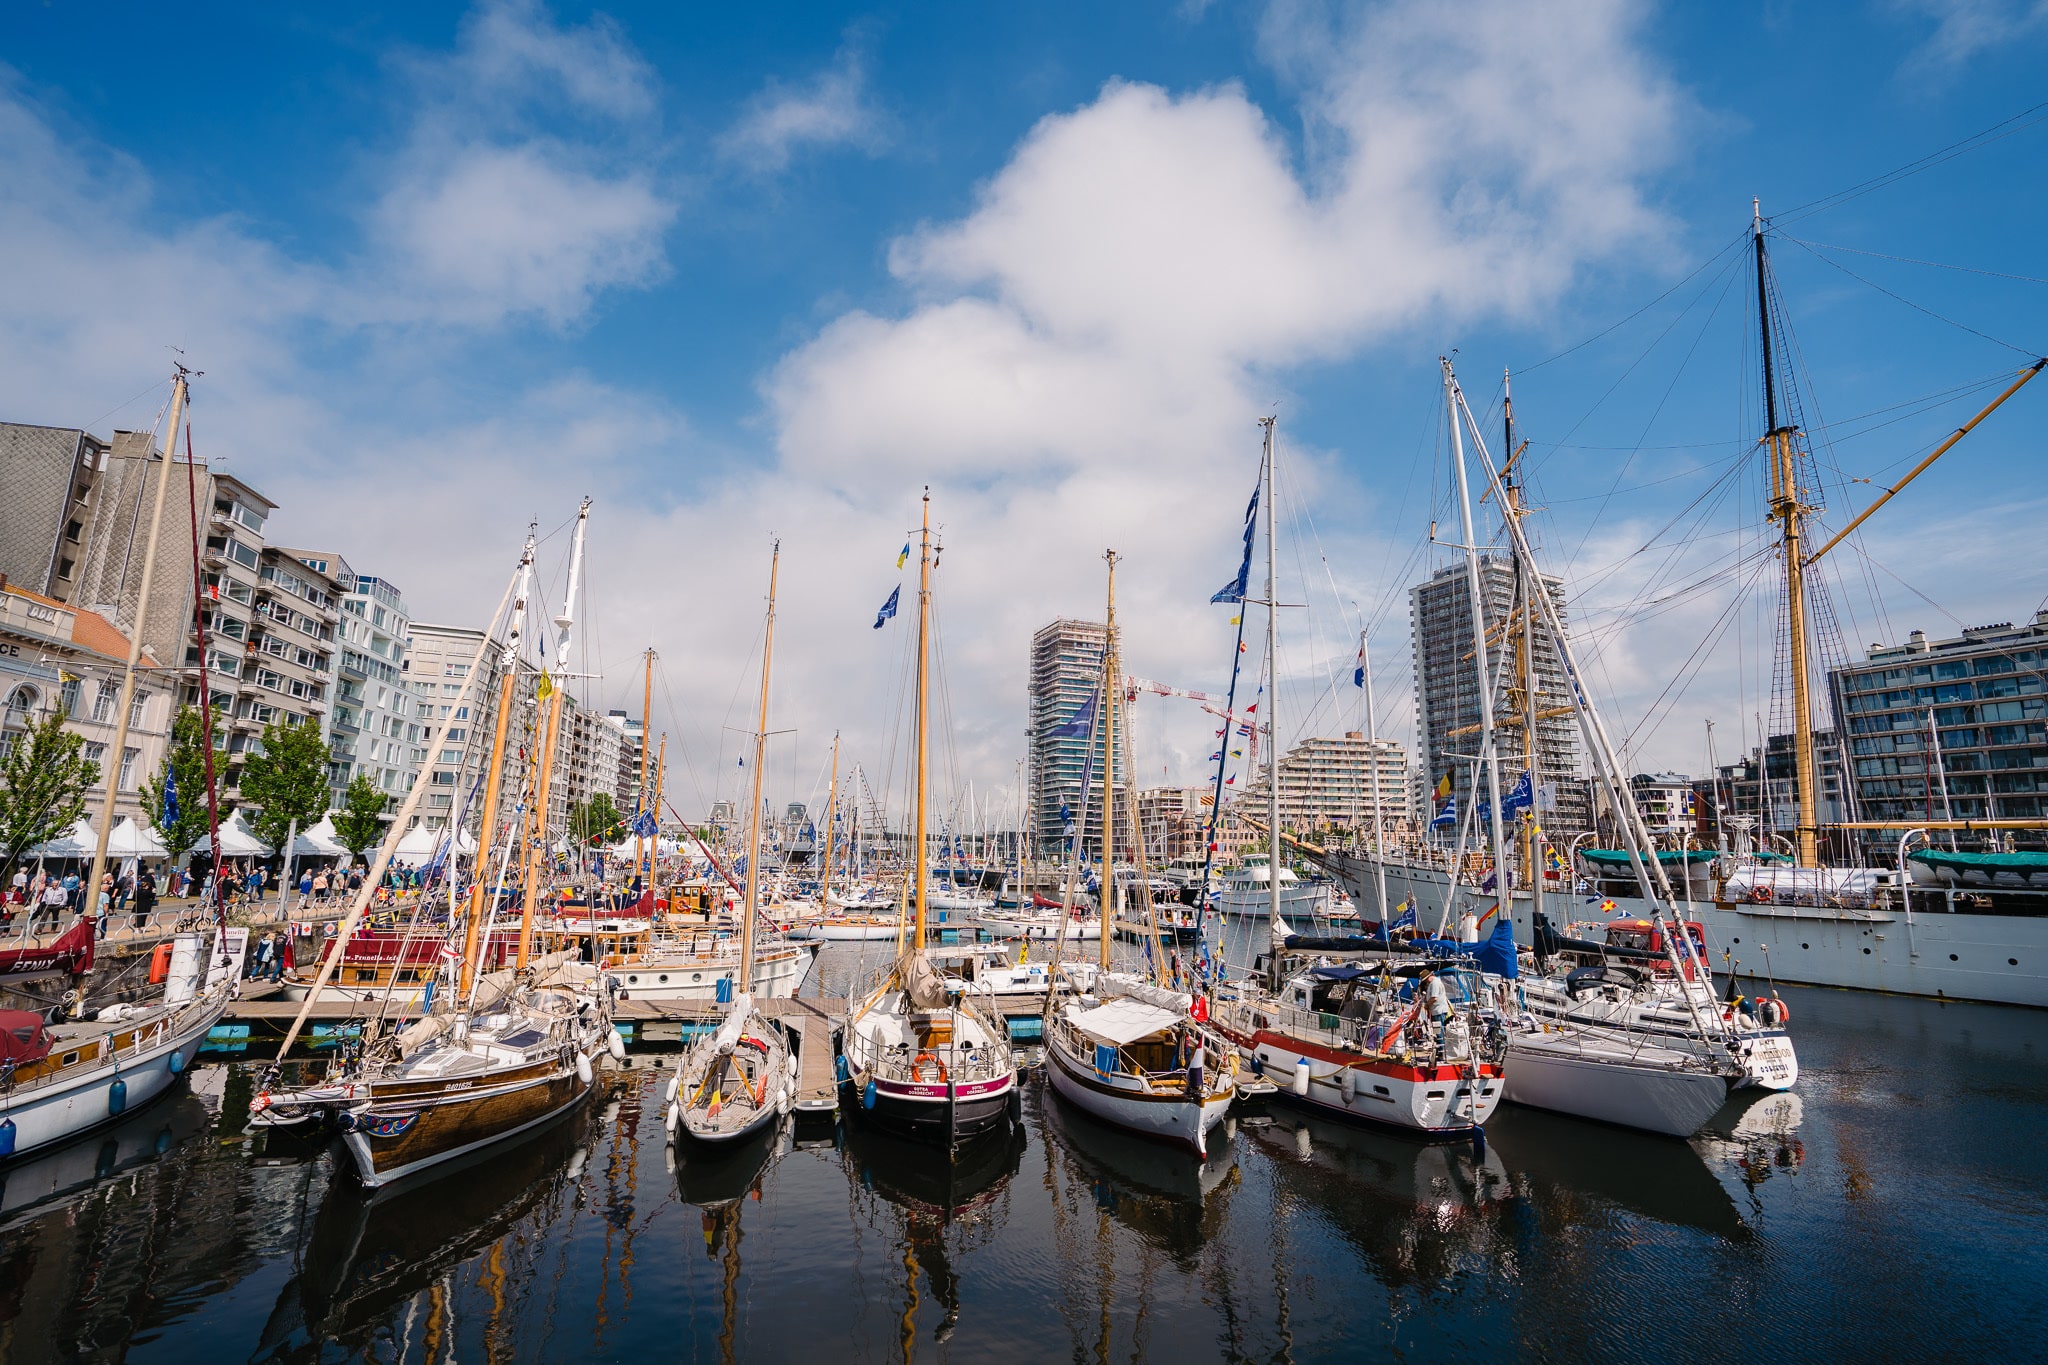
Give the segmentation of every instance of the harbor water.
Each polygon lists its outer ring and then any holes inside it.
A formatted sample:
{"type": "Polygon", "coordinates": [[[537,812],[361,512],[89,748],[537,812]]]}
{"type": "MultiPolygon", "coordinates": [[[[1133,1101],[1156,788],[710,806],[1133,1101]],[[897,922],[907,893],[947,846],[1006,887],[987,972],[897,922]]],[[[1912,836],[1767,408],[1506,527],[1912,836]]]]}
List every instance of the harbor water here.
{"type": "MultiPolygon", "coordinates": [[[[2048,1334],[2048,1165],[2036,1156],[2048,1087],[2048,1013],[1811,989],[1786,989],[1803,1068],[1797,1092],[1735,1102],[1692,1142],[1655,1138],[1508,1107],[1490,1125],[1485,1153],[1306,1118],[1278,1103],[1230,1120],[1205,1165],[1075,1115],[1032,1073],[1020,1132],[970,1148],[950,1170],[936,1152],[831,1120],[725,1157],[669,1156],[659,1115],[672,1056],[636,1052],[587,1113],[418,1186],[366,1196],[328,1147],[284,1133],[245,1133],[254,1063],[211,1061],[164,1101],[67,1149],[0,1170],[0,1361],[904,1360],[1727,1360],[1954,1359],[2032,1355],[2048,1334]]],[[[844,978],[851,946],[823,964],[844,978]]]]}

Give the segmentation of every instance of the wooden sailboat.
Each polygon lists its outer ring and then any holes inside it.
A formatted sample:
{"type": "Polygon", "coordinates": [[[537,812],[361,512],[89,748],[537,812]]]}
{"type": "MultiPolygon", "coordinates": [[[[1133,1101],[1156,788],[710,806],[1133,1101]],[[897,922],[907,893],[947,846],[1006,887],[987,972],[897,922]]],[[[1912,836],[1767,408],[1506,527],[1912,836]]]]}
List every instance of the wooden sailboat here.
{"type": "MultiPolygon", "coordinates": [[[[712,1034],[690,1046],[669,1086],[667,1124],[671,1137],[679,1131],[699,1143],[734,1143],[751,1137],[788,1112],[796,1080],[795,1062],[782,1024],[762,1014],[747,991],[734,988],[723,1020],[712,1034]]],[[[764,638],[759,719],[755,743],[744,906],[740,929],[739,982],[752,982],[761,880],[761,816],[780,543],[773,552],[764,638]]]]}
{"type": "MultiPolygon", "coordinates": [[[[252,1123],[328,1122],[340,1131],[364,1185],[382,1186],[545,1124],[589,1098],[600,1054],[623,1055],[623,1043],[610,1025],[608,992],[596,967],[566,961],[563,953],[535,960],[529,956],[542,867],[550,852],[545,819],[551,766],[547,747],[539,756],[519,937],[513,970],[478,973],[479,946],[493,937],[484,915],[494,913],[514,848],[510,831],[487,906],[484,893],[510,714],[515,706],[520,634],[531,580],[535,543],[530,535],[515,582],[509,642],[502,653],[501,688],[474,886],[461,936],[460,974],[430,1012],[399,1032],[373,1039],[359,1057],[337,1057],[318,1086],[275,1092],[276,1068],[266,1075],[251,1106],[252,1123]]],[[[360,920],[427,783],[429,768],[423,767],[337,937],[345,942],[360,920]]],[[[555,655],[557,669],[568,665],[589,502],[579,510],[555,655]]],[[[487,632],[465,673],[459,700],[429,747],[436,752],[480,674],[493,632],[487,632]]],[[[284,1058],[342,952],[330,953],[278,1056],[284,1058]]],[[[551,747],[559,722],[561,692],[543,672],[544,744],[551,747]]]]}
{"type": "Polygon", "coordinates": [[[976,1002],[967,984],[944,976],[926,951],[929,862],[927,815],[930,687],[929,648],[932,553],[927,489],[919,544],[920,572],[915,671],[914,809],[911,890],[914,906],[914,930],[882,983],[855,1006],[841,1031],[841,1069],[849,1099],[867,1119],[920,1138],[943,1142],[950,1152],[968,1137],[1006,1125],[1022,1111],[1008,1032],[991,1007],[976,1002]]]}
{"type": "MultiPolygon", "coordinates": [[[[1048,1075],[1060,1096],[1107,1123],[1186,1146],[1205,1157],[1207,1133],[1225,1116],[1236,1090],[1237,1060],[1233,1050],[1195,1015],[1195,997],[1131,974],[1112,971],[1109,935],[1098,935],[1098,963],[1083,986],[1062,962],[1046,1001],[1043,1028],[1048,1075]]],[[[1115,551],[1108,551],[1109,581],[1104,667],[1102,844],[1104,916],[1114,915],[1118,888],[1113,874],[1117,830],[1115,788],[1118,769],[1116,717],[1121,688],[1114,592],[1115,551]]]]}

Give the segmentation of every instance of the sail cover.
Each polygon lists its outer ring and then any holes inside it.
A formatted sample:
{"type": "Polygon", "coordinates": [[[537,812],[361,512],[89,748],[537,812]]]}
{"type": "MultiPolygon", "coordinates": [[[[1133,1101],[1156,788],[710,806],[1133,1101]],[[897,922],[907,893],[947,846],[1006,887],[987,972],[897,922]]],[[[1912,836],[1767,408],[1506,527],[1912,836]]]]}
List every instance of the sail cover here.
{"type": "Polygon", "coordinates": [[[1128,998],[1118,998],[1090,1009],[1069,1013],[1070,1022],[1094,1039],[1116,1046],[1121,1046],[1176,1026],[1184,1016],[1151,1004],[1128,998]]]}

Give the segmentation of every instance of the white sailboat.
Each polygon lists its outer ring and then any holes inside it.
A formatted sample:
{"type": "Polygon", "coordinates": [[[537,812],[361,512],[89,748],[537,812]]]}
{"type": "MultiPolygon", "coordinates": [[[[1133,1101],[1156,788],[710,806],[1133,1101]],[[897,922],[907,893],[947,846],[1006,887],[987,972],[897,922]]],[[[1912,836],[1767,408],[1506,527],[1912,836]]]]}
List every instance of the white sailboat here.
{"type": "MultiPolygon", "coordinates": [[[[744,1140],[787,1113],[796,1087],[796,1062],[781,1023],[762,1014],[747,991],[734,991],[723,1020],[713,1033],[690,1046],[668,1088],[667,1130],[704,1143],[730,1143],[744,1140]]],[[[740,934],[738,977],[743,981],[753,980],[756,926],[760,914],[762,789],[765,763],[779,552],[779,542],[773,552],[764,635],[759,722],[755,741],[745,894],[740,934]]]]}

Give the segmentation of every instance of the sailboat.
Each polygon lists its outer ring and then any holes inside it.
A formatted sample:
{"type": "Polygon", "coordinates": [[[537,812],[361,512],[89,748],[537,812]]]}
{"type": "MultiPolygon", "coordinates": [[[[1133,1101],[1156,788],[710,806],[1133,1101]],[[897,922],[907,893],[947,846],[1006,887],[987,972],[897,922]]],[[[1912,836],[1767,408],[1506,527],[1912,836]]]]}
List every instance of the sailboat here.
{"type": "MultiPolygon", "coordinates": [[[[723,1020],[709,1036],[696,1041],[686,1053],[668,1088],[667,1130],[704,1143],[734,1143],[756,1134],[788,1112],[796,1081],[796,1063],[782,1025],[761,1013],[746,990],[734,989],[723,1020]]],[[[759,723],[755,740],[745,893],[740,934],[738,982],[753,980],[756,929],[760,914],[762,788],[765,762],[779,554],[779,542],[773,551],[764,636],[759,723]]]]}
{"type": "MultiPolygon", "coordinates": [[[[1503,1097],[1505,1042],[1494,992],[1469,959],[1424,960],[1384,966],[1332,965],[1288,948],[1289,928],[1283,914],[1283,882],[1267,878],[1269,947],[1262,958],[1264,985],[1248,980],[1217,991],[1212,1013],[1216,1028],[1242,1051],[1256,1071],[1272,1076],[1287,1097],[1327,1112],[1436,1137],[1469,1135],[1482,1142],[1481,1130],[1503,1097]]],[[[1276,866],[1281,845],[1277,663],[1277,558],[1274,480],[1276,459],[1275,418],[1263,419],[1262,495],[1266,521],[1266,666],[1272,743],[1268,747],[1266,830],[1276,866]]]]}
{"type": "MultiPolygon", "coordinates": [[[[32,1154],[118,1119],[170,1089],[189,1064],[239,988],[241,946],[248,930],[227,928],[224,905],[213,896],[214,925],[205,931],[181,933],[158,947],[151,978],[164,983],[162,996],[146,1004],[115,1003],[85,1019],[88,976],[93,968],[96,921],[89,915],[47,947],[18,949],[0,956],[0,974],[68,972],[73,978],[68,1021],[50,1025],[39,1011],[0,1010],[0,1162],[32,1154]]],[[[123,674],[112,753],[124,752],[141,653],[141,622],[147,621],[164,503],[188,390],[187,370],[178,365],[173,380],[165,458],[148,535],[133,637],[123,674]]],[[[104,774],[106,792],[88,888],[101,885],[118,788],[112,772],[104,774]]],[[[209,747],[207,758],[209,825],[217,848],[219,823],[209,747]]],[[[202,709],[206,706],[201,669],[202,709]]]]}
{"type": "MultiPolygon", "coordinates": [[[[562,705],[562,691],[543,670],[537,696],[545,713],[534,781],[517,954],[511,971],[479,972],[480,945],[490,940],[485,893],[510,716],[516,708],[520,637],[531,583],[536,538],[530,533],[509,597],[514,602],[507,645],[501,652],[499,705],[485,794],[475,881],[463,924],[449,926],[449,958],[460,963],[452,988],[438,993],[429,1012],[399,1031],[373,1038],[358,1055],[337,1056],[318,1085],[278,1091],[276,1064],[265,1073],[251,1105],[251,1121],[264,1126],[324,1122],[339,1130],[364,1186],[381,1187],[541,1126],[590,1097],[601,1056],[623,1057],[623,1041],[611,1025],[609,992],[597,967],[569,961],[566,953],[532,958],[534,914],[551,845],[545,818],[562,705]]],[[[422,767],[279,1052],[281,1064],[339,960],[421,799],[432,766],[422,767]]],[[[554,657],[558,670],[568,666],[590,501],[585,499],[578,514],[554,657]]],[[[428,750],[438,752],[454,716],[463,714],[492,642],[496,618],[464,672],[461,690],[428,750]]],[[[488,905],[493,919],[525,815],[510,821],[488,905]]]]}
{"type": "MultiPolygon", "coordinates": [[[[1098,962],[1083,985],[1060,963],[1048,995],[1043,1020],[1047,1072],[1057,1093],[1081,1109],[1115,1125],[1191,1148],[1199,1156],[1207,1156],[1207,1133],[1225,1117],[1236,1091],[1237,1059],[1233,1050],[1196,1015],[1195,997],[1132,974],[1111,971],[1111,938],[1098,934],[1098,962]]],[[[1104,868],[1113,868],[1117,829],[1115,791],[1117,775],[1130,767],[1113,761],[1117,751],[1117,702],[1121,689],[1114,593],[1115,551],[1110,551],[1105,655],[1104,659],[1102,857],[1104,868]]],[[[1113,879],[1105,885],[1104,912],[1112,912],[1117,888],[1113,879]]]]}
{"type": "Polygon", "coordinates": [[[923,497],[915,671],[914,811],[911,880],[915,924],[902,952],[878,986],[852,1009],[841,1032],[841,1071],[848,1096],[866,1118],[923,1139],[941,1141],[952,1152],[968,1137],[1006,1125],[1021,1112],[1016,1069],[1007,1031],[988,1004],[977,1002],[966,983],[948,979],[930,958],[926,943],[930,849],[927,835],[932,545],[928,489],[923,497]]]}

